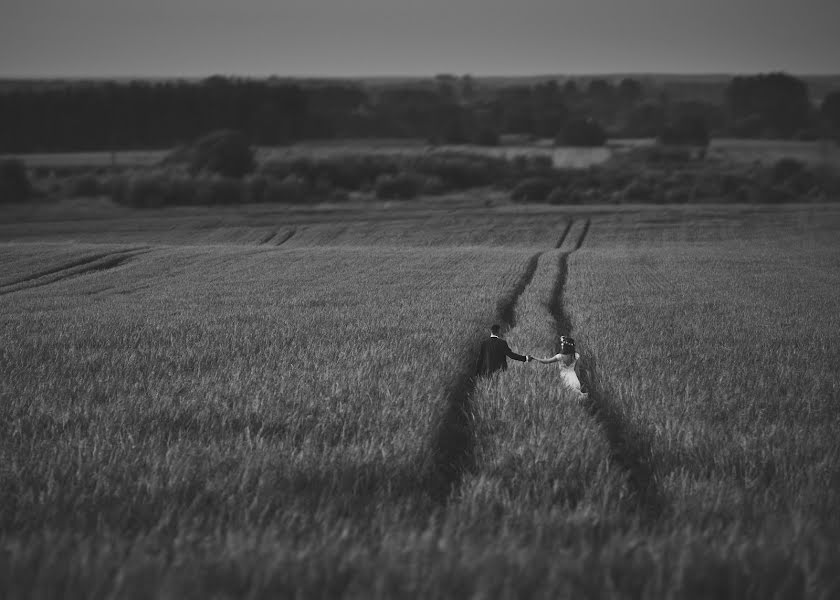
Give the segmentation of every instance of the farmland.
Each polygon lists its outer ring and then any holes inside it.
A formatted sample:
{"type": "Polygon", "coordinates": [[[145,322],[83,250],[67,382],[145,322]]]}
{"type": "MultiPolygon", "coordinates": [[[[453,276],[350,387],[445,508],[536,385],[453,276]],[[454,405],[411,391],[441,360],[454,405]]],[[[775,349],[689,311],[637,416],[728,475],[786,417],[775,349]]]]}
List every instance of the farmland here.
{"type": "MultiPolygon", "coordinates": [[[[603,163],[613,156],[631,148],[654,144],[653,139],[612,139],[607,146],[591,148],[554,147],[549,139],[530,143],[510,143],[491,148],[471,145],[452,145],[430,146],[421,140],[383,139],[361,139],[317,142],[311,141],[276,147],[263,147],[256,150],[260,161],[303,157],[312,158],[339,157],[349,155],[423,155],[432,152],[462,152],[504,157],[543,155],[551,157],[554,168],[582,168],[603,163]]],[[[837,145],[829,142],[810,142],[779,140],[721,139],[712,139],[709,149],[709,156],[728,161],[747,163],[758,162],[771,163],[783,158],[793,158],[809,164],[824,164],[836,166],[840,163],[840,152],[837,145]]],[[[58,169],[140,168],[153,166],[165,158],[169,150],[146,150],[128,151],[122,150],[113,152],[39,153],[17,155],[29,168],[58,169]]]]}
{"type": "Polygon", "coordinates": [[[830,597],[838,593],[840,470],[838,383],[840,209],[829,206],[516,206],[463,195],[424,203],[135,210],[96,202],[2,209],[0,236],[0,587],[12,597],[359,597],[618,596],[637,597],[830,597]],[[477,345],[491,322],[502,322],[512,348],[539,356],[554,354],[558,334],[573,335],[579,342],[592,398],[580,403],[559,387],[553,367],[514,362],[506,373],[472,380],[477,345]]]}

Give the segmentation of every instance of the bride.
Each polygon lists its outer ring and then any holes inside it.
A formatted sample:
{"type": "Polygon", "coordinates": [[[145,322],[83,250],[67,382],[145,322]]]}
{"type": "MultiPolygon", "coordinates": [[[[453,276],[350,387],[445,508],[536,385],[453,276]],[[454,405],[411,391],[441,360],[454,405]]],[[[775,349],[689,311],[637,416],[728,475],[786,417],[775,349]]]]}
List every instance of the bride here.
{"type": "Polygon", "coordinates": [[[561,380],[564,386],[576,392],[583,398],[587,398],[588,394],[581,391],[581,385],[578,373],[578,361],[581,355],[575,351],[575,344],[574,339],[566,336],[560,336],[560,352],[551,358],[544,358],[532,357],[532,359],[544,364],[557,363],[559,367],[561,376],[561,380]]]}

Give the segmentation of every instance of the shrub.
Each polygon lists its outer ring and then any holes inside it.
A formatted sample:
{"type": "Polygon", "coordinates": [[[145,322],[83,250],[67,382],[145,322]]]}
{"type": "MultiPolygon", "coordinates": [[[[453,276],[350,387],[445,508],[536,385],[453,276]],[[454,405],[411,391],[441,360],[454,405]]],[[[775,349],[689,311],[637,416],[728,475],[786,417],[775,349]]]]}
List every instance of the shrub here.
{"type": "Polygon", "coordinates": [[[344,203],[350,201],[350,194],[347,190],[339,189],[333,189],[329,195],[329,201],[333,203],[344,203]]]}
{"type": "Polygon", "coordinates": [[[193,173],[207,172],[233,178],[240,178],[254,170],[255,166],[254,154],[245,136],[239,132],[227,130],[221,130],[209,134],[196,141],[186,152],[188,169],[193,173]]]}
{"type": "Polygon", "coordinates": [[[506,171],[506,161],[493,157],[451,153],[434,153],[416,158],[411,165],[412,170],[425,175],[433,175],[443,181],[445,185],[455,189],[464,189],[489,185],[498,180],[506,171]]]}
{"type": "Polygon", "coordinates": [[[676,120],[676,121],[665,126],[659,136],[659,143],[666,145],[686,145],[704,147],[709,145],[710,137],[707,123],[703,117],[698,115],[684,115],[676,120]]]}
{"type": "Polygon", "coordinates": [[[768,203],[788,203],[796,201],[796,196],[787,186],[781,185],[773,185],[762,190],[761,200],[768,203]]]}
{"type": "Polygon", "coordinates": [[[424,178],[422,186],[421,193],[427,195],[438,195],[446,192],[447,188],[446,184],[441,177],[430,175],[424,178]]]}
{"type": "Polygon", "coordinates": [[[804,163],[798,160],[791,158],[782,158],[775,163],[772,168],[771,179],[774,184],[780,184],[789,180],[805,171],[806,167],[804,163]]]}
{"type": "Polygon", "coordinates": [[[692,152],[689,148],[682,146],[657,145],[646,148],[639,149],[639,155],[647,165],[677,165],[691,161],[692,157],[692,152]]]}
{"type": "MultiPolygon", "coordinates": [[[[201,205],[227,205],[240,204],[245,196],[244,191],[244,185],[238,180],[228,177],[217,176],[198,178],[194,180],[195,190],[195,203],[201,205]]],[[[170,196],[171,201],[175,199],[170,196]]]]}
{"type": "Polygon", "coordinates": [[[377,178],[375,185],[376,196],[381,199],[408,199],[416,197],[423,188],[424,178],[417,173],[411,172],[402,172],[395,175],[382,175],[377,178]]]}
{"type": "Polygon", "coordinates": [[[303,178],[296,175],[290,175],[282,180],[268,179],[263,189],[260,202],[278,203],[295,204],[304,203],[309,196],[307,183],[303,178]]]}
{"type": "Polygon", "coordinates": [[[65,184],[64,191],[66,195],[73,198],[80,197],[88,197],[97,196],[103,193],[103,187],[95,175],[89,173],[75,176],[68,179],[65,184]]]}
{"type": "Polygon", "coordinates": [[[663,201],[666,203],[685,203],[691,201],[694,192],[691,187],[684,185],[674,185],[666,188],[663,194],[663,201]]]}
{"type": "Polygon", "coordinates": [[[169,191],[165,176],[159,173],[148,173],[131,176],[126,182],[123,195],[113,200],[137,208],[150,208],[163,206],[169,197],[169,191]]]}
{"type": "Polygon", "coordinates": [[[292,161],[284,159],[272,159],[264,162],[259,165],[255,172],[259,175],[281,180],[294,172],[293,169],[292,161]]]}
{"type": "Polygon", "coordinates": [[[258,203],[263,202],[263,198],[269,181],[269,178],[261,174],[252,174],[243,179],[243,189],[242,191],[244,203],[258,203]]]}
{"type": "Polygon", "coordinates": [[[557,186],[550,192],[546,199],[546,202],[553,205],[566,204],[570,202],[570,196],[566,188],[561,186],[557,186]]]}
{"type": "Polygon", "coordinates": [[[498,146],[500,142],[500,135],[498,131],[490,128],[482,128],[477,133],[475,137],[474,143],[483,146],[498,146]]]}
{"type": "Polygon", "coordinates": [[[556,140],[557,145],[581,147],[595,147],[602,146],[606,143],[607,137],[606,132],[600,124],[592,119],[575,119],[567,124],[556,140]]]}
{"type": "Polygon", "coordinates": [[[626,186],[623,193],[623,196],[626,201],[633,202],[653,202],[653,191],[652,186],[642,179],[636,179],[626,186]]]}
{"type": "Polygon", "coordinates": [[[555,187],[554,183],[551,179],[539,177],[524,179],[512,190],[511,197],[514,202],[544,202],[555,187]]]}
{"type": "Polygon", "coordinates": [[[0,161],[0,204],[24,202],[30,198],[32,194],[32,188],[23,162],[17,159],[4,159],[0,161]]]}

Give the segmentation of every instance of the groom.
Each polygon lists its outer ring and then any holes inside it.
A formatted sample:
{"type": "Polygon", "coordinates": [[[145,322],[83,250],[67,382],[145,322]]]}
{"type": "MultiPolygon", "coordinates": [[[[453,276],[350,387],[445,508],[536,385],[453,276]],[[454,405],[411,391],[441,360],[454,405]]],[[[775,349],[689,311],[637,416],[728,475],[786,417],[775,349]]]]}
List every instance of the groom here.
{"type": "Polygon", "coordinates": [[[507,370],[507,365],[506,356],[514,360],[525,362],[532,360],[530,356],[518,354],[512,351],[506,341],[499,337],[500,331],[500,325],[494,324],[491,328],[491,334],[489,338],[484,340],[481,345],[476,371],[478,376],[484,376],[489,375],[499,370],[507,370]]]}

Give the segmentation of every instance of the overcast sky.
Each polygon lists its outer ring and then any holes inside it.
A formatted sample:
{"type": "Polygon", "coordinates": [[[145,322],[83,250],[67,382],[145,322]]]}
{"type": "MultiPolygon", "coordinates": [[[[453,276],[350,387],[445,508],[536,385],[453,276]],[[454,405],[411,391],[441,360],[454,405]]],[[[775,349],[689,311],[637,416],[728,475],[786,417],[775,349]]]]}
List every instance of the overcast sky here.
{"type": "Polygon", "coordinates": [[[0,0],[0,76],[107,76],[310,75],[319,76],[472,74],[476,75],[557,74],[648,72],[671,73],[748,73],[778,69],[796,73],[840,73],[840,0],[330,0],[0,0]]]}

